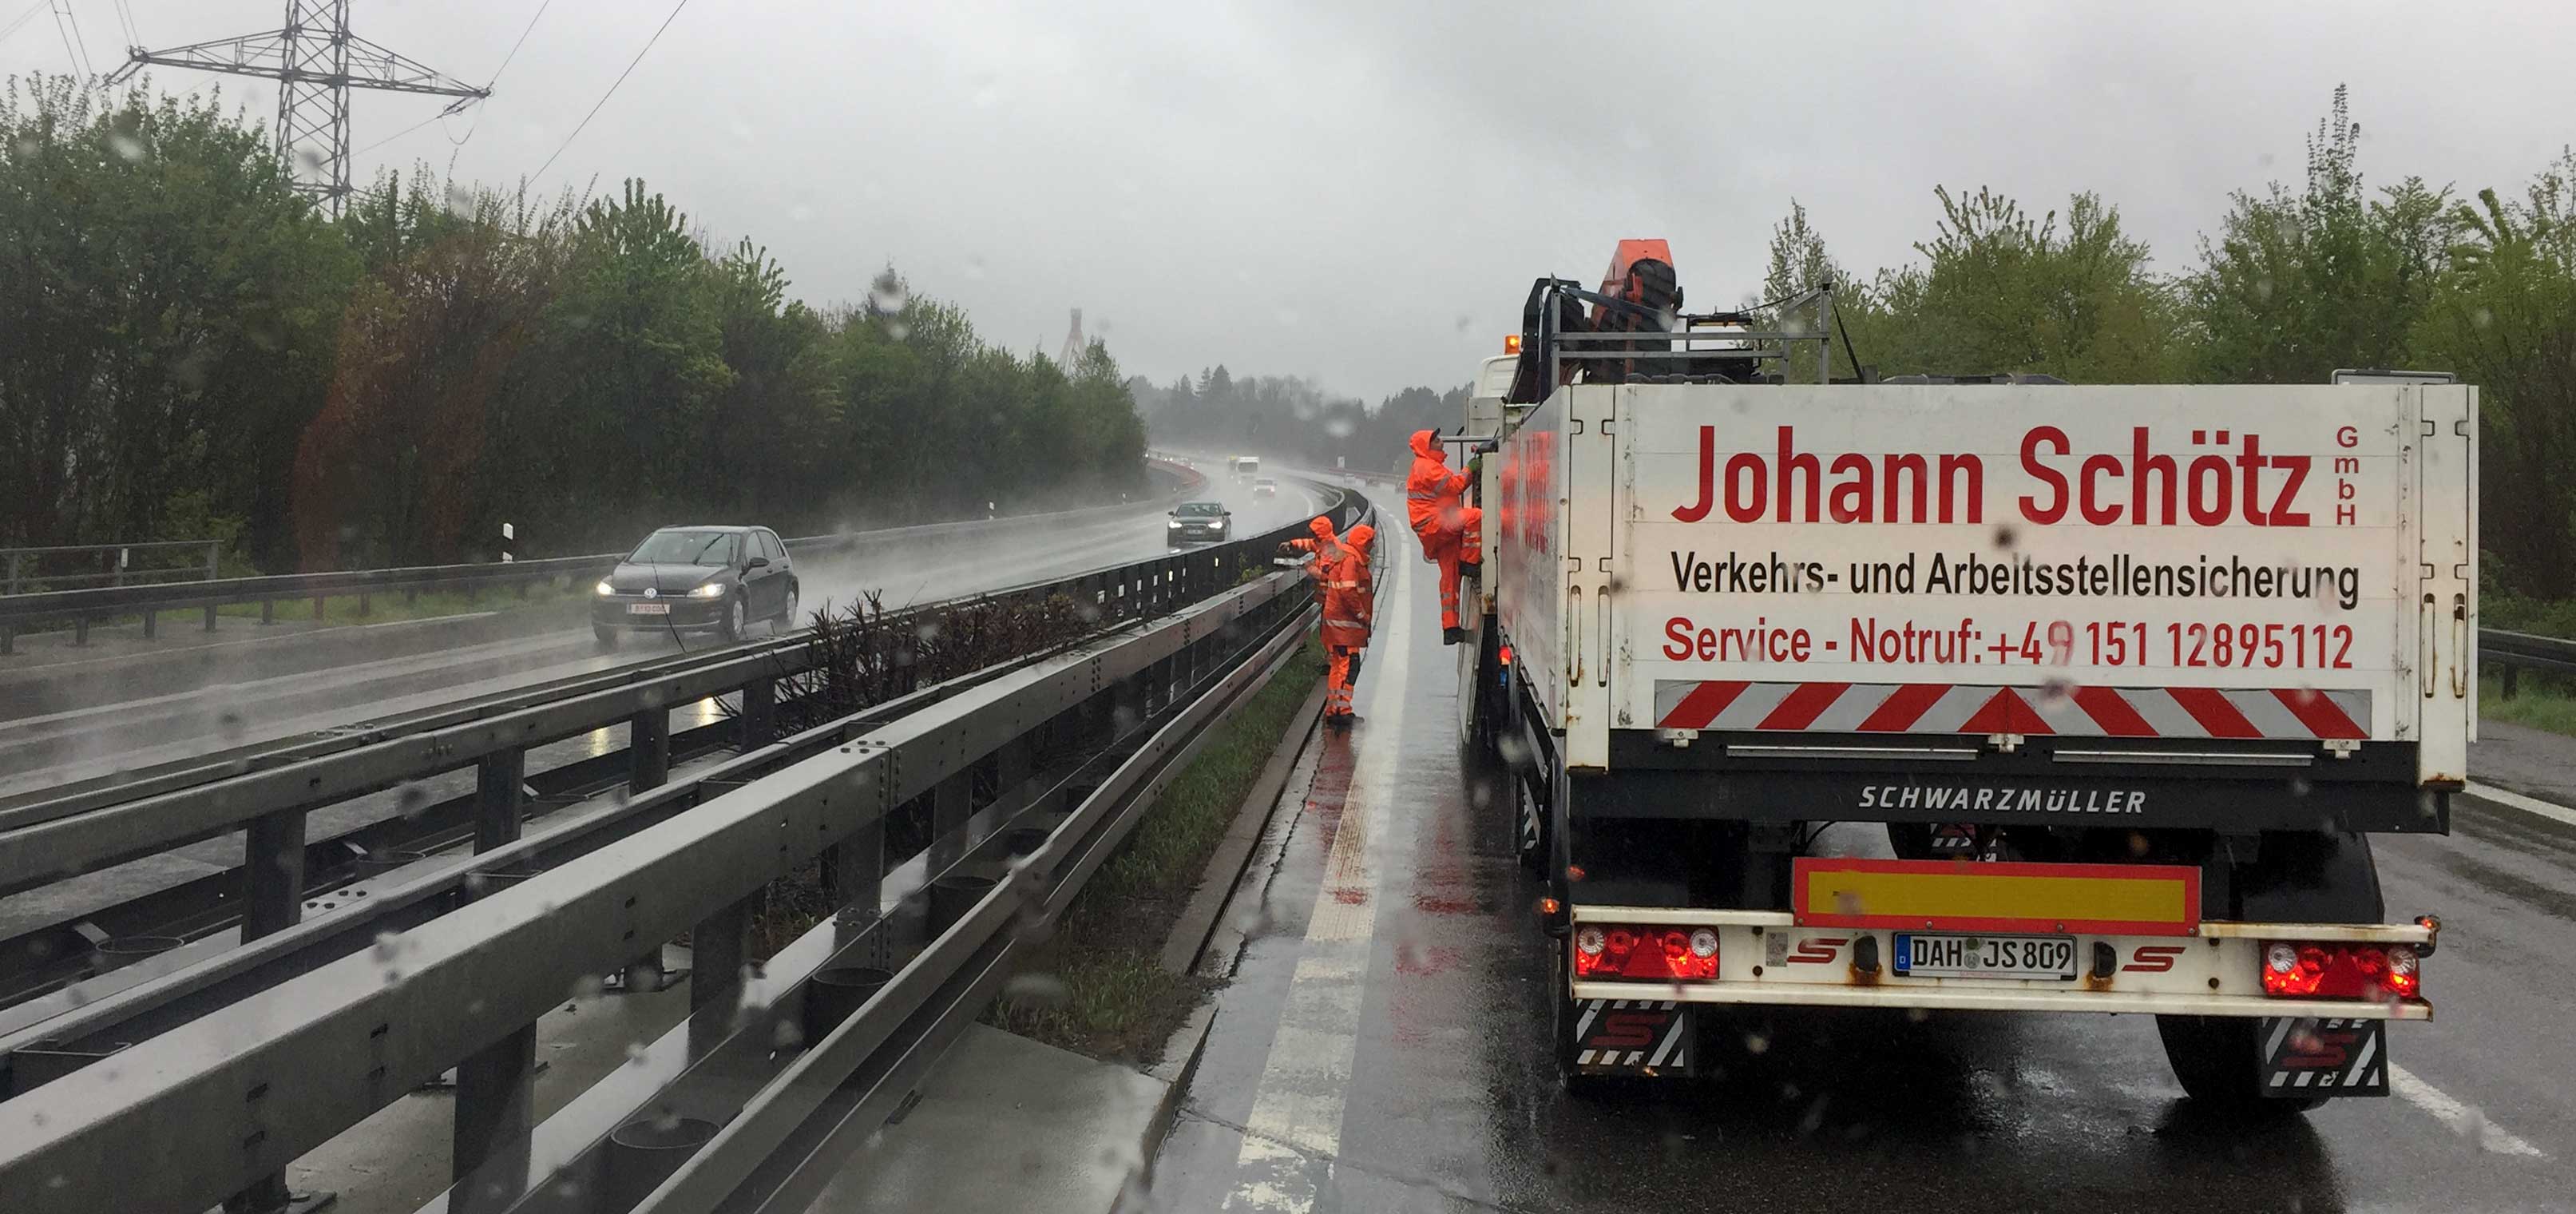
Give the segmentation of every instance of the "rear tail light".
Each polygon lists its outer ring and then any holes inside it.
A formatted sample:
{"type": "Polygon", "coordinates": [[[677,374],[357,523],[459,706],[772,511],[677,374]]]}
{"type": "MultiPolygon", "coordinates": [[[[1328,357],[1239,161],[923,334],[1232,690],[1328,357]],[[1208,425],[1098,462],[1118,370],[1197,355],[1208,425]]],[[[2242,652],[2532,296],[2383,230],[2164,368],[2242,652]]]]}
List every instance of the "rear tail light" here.
{"type": "Polygon", "coordinates": [[[1655,925],[1584,924],[1574,934],[1575,971],[1578,978],[1675,981],[1716,978],[1718,969],[1719,939],[1713,929],[1655,925]]]}
{"type": "Polygon", "coordinates": [[[2417,997],[2420,993],[2420,958],[2412,945],[2274,941],[2265,944],[2261,974],[2264,993],[2273,996],[2342,998],[2417,997]]]}

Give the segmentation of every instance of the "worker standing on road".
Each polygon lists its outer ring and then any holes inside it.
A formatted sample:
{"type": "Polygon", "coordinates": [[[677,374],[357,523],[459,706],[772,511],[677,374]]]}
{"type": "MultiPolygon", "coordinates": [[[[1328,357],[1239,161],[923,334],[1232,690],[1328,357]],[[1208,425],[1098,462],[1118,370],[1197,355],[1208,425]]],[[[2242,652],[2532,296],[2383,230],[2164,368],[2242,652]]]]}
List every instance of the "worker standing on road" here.
{"type": "Polygon", "coordinates": [[[1448,468],[1437,430],[1415,431],[1410,446],[1416,456],[1406,481],[1408,518],[1427,555],[1439,568],[1439,588],[1444,644],[1458,644],[1464,637],[1458,613],[1460,498],[1469,478],[1448,468]]]}
{"type": "Polygon", "coordinates": [[[1353,720],[1352,685],[1357,663],[1368,642],[1373,616],[1373,577],[1369,565],[1368,545],[1375,531],[1364,523],[1343,536],[1329,559],[1331,568],[1325,579],[1321,632],[1328,659],[1328,686],[1325,717],[1328,724],[1346,726],[1353,720]]]}

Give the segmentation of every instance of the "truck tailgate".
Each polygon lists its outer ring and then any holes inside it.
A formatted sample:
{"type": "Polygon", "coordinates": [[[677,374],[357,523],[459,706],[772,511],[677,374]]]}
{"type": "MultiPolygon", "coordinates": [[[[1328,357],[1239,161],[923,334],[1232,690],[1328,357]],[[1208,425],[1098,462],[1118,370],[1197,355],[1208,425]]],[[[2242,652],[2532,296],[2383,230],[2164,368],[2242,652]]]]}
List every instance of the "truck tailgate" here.
{"type": "Polygon", "coordinates": [[[1616,728],[1824,737],[2100,738],[2140,747],[2299,743],[2333,757],[2385,743],[2413,750],[2415,782],[2445,788],[2462,780],[2475,703],[2474,388],[2461,386],[1837,386],[1633,385],[1615,389],[1618,498],[1616,656],[1609,697],[1616,728]]]}

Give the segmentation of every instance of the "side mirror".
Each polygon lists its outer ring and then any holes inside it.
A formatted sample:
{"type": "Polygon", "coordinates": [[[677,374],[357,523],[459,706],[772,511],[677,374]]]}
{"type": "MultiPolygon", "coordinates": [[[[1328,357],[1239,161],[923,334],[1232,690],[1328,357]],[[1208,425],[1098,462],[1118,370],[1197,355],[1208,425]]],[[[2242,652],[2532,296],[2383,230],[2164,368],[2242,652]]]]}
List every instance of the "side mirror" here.
{"type": "Polygon", "coordinates": [[[1223,512],[1222,517],[1230,519],[1232,516],[1232,512],[1228,510],[1223,512]]]}
{"type": "Polygon", "coordinates": [[[753,556],[745,564],[745,570],[761,569],[769,566],[770,562],[766,556],[753,556]]]}

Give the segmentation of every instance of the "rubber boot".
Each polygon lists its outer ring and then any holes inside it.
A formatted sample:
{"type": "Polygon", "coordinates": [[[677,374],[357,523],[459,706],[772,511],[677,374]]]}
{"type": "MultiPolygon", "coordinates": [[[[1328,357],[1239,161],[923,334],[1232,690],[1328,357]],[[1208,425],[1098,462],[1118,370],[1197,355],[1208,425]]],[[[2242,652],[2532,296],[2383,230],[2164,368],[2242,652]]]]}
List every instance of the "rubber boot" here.
{"type": "Polygon", "coordinates": [[[1461,627],[1450,627],[1444,629],[1443,638],[1444,645],[1455,645],[1463,643],[1466,637],[1465,630],[1461,627]]]}

